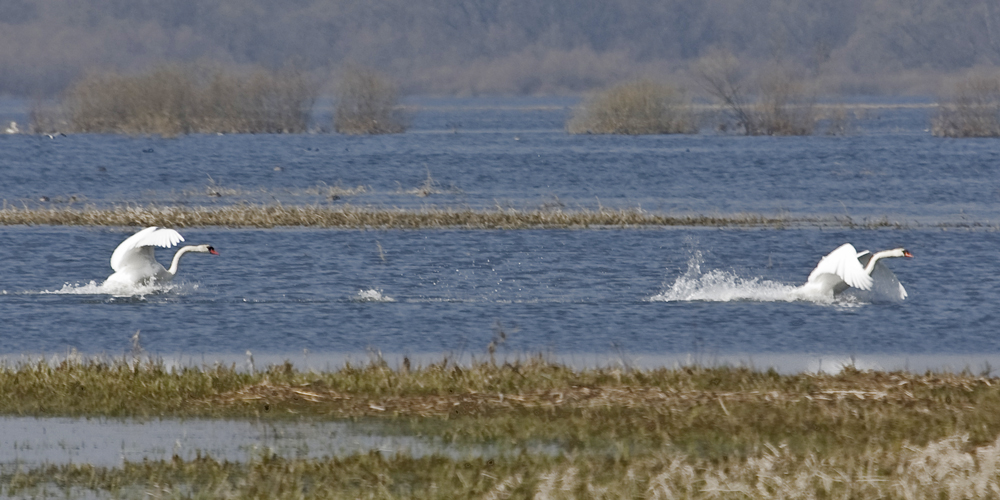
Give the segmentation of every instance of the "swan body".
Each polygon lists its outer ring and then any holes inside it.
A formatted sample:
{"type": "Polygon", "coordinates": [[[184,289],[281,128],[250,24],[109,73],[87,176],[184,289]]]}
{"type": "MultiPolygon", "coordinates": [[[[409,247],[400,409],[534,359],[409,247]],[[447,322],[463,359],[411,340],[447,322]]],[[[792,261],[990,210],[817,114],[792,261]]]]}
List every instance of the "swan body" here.
{"type": "Polygon", "coordinates": [[[16,122],[15,121],[11,121],[9,126],[5,129],[5,133],[10,134],[16,134],[20,133],[20,131],[16,122]]]}
{"type": "Polygon", "coordinates": [[[124,240],[114,251],[110,260],[111,267],[115,272],[105,281],[105,285],[123,285],[130,286],[169,282],[176,275],[181,257],[190,252],[218,255],[217,251],[210,245],[190,245],[182,247],[175,253],[169,269],[163,267],[155,258],[155,247],[169,248],[183,241],[183,237],[176,230],[152,226],[144,229],[124,240]]]}
{"type": "Polygon", "coordinates": [[[872,253],[867,250],[859,252],[849,243],[845,243],[821,259],[817,266],[810,274],[805,285],[799,288],[804,293],[833,297],[851,287],[866,291],[881,283],[895,283],[898,288],[889,291],[893,295],[897,295],[900,301],[908,296],[905,288],[897,281],[892,273],[881,261],[886,258],[896,258],[901,257],[912,258],[912,254],[904,248],[898,248],[872,253]]]}

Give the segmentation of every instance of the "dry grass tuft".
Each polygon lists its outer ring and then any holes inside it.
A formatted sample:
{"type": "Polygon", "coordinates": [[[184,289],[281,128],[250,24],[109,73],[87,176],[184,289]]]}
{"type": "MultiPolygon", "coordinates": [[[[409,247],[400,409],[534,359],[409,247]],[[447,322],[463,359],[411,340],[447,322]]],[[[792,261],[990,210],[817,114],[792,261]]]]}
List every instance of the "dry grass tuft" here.
{"type": "Polygon", "coordinates": [[[622,84],[596,94],[585,100],[576,110],[573,117],[567,124],[568,131],[573,134],[658,134],[693,133],[697,131],[692,108],[678,88],[648,80],[641,80],[622,84]]]}
{"type": "MultiPolygon", "coordinates": [[[[193,133],[298,133],[306,131],[317,90],[300,71],[292,69],[273,71],[259,69],[246,73],[198,65],[165,64],[141,74],[91,73],[71,86],[63,96],[62,105],[69,127],[65,132],[88,133],[157,134],[165,136],[193,133]]],[[[47,128],[46,124],[39,124],[33,128],[47,128]]]]}

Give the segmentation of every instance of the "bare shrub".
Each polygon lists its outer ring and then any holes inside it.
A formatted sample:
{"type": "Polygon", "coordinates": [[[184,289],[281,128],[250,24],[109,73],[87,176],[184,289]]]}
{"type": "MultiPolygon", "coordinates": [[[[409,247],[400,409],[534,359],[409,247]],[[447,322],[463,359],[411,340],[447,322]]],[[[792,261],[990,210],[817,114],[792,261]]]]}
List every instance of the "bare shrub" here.
{"type": "Polygon", "coordinates": [[[735,56],[725,51],[713,51],[698,60],[694,66],[693,71],[697,79],[707,93],[722,102],[723,106],[729,110],[738,124],[743,127],[747,135],[758,135],[748,88],[748,77],[735,56]]]}
{"type": "Polygon", "coordinates": [[[276,71],[257,69],[247,73],[195,65],[164,64],[142,74],[91,73],[70,87],[63,97],[62,105],[71,132],[81,132],[174,135],[192,133],[296,133],[306,131],[311,111],[316,95],[316,89],[301,72],[291,69],[276,71]]]}
{"type": "Polygon", "coordinates": [[[807,135],[813,132],[816,116],[813,100],[806,91],[804,80],[793,68],[774,65],[766,69],[761,77],[753,78],[750,74],[732,54],[724,51],[714,51],[695,62],[694,74],[707,93],[720,101],[747,135],[807,135]]]}
{"type": "Polygon", "coordinates": [[[357,135],[366,134],[388,134],[404,132],[408,126],[399,106],[399,88],[385,76],[372,69],[349,64],[343,71],[336,89],[336,104],[333,121],[335,132],[357,135]]]}
{"type": "Polygon", "coordinates": [[[1000,76],[995,74],[973,73],[954,85],[951,96],[938,105],[937,115],[932,118],[932,133],[937,136],[950,137],[1000,137],[1000,76]]]}
{"type": "Polygon", "coordinates": [[[672,86],[648,80],[639,80],[634,82],[621,84],[596,94],[587,99],[577,108],[567,126],[569,132],[575,134],[587,133],[604,134],[653,134],[694,133],[696,129],[691,108],[680,89],[672,86]]]}

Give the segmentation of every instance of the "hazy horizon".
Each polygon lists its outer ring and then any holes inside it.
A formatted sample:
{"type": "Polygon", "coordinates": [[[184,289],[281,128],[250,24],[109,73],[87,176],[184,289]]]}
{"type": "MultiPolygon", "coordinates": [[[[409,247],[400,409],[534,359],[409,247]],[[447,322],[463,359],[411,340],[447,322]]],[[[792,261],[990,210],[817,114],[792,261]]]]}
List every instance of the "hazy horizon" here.
{"type": "Polygon", "coordinates": [[[975,67],[1000,65],[1000,5],[993,1],[893,0],[826,2],[798,0],[671,0],[653,3],[636,0],[553,0],[541,3],[524,0],[380,0],[375,2],[298,0],[283,2],[221,0],[210,4],[189,0],[158,2],[151,0],[0,0],[0,96],[54,96],[87,70],[135,71],[165,61],[203,61],[228,65],[260,65],[272,68],[291,63],[309,72],[319,83],[329,81],[339,67],[348,62],[372,67],[395,78],[407,93],[451,95],[527,95],[579,93],[640,76],[668,77],[684,81],[689,64],[712,49],[730,51],[750,68],[778,62],[797,67],[828,94],[895,94],[936,92],[943,77],[960,75],[975,67]]]}

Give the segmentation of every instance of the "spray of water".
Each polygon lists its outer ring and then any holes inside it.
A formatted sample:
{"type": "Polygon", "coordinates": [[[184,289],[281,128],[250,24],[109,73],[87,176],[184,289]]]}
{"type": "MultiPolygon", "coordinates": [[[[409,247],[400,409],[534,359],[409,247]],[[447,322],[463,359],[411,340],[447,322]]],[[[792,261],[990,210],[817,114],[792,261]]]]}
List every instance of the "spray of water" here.
{"type": "Polygon", "coordinates": [[[373,288],[366,290],[360,290],[353,300],[357,302],[396,302],[393,298],[383,294],[382,290],[373,288]]]}
{"type": "Polygon", "coordinates": [[[718,270],[701,271],[704,260],[701,251],[693,251],[686,271],[660,293],[650,297],[649,301],[666,302],[699,301],[721,302],[742,301],[774,302],[803,300],[819,303],[833,303],[832,298],[821,296],[807,296],[796,286],[775,282],[758,277],[748,278],[742,277],[733,272],[718,270]]]}
{"type": "Polygon", "coordinates": [[[93,280],[87,283],[66,283],[58,290],[42,290],[40,294],[109,295],[117,297],[142,297],[148,295],[161,294],[169,292],[174,293],[180,293],[198,289],[198,284],[187,285],[177,282],[142,284],[129,285],[117,283],[98,283],[93,280]]]}

